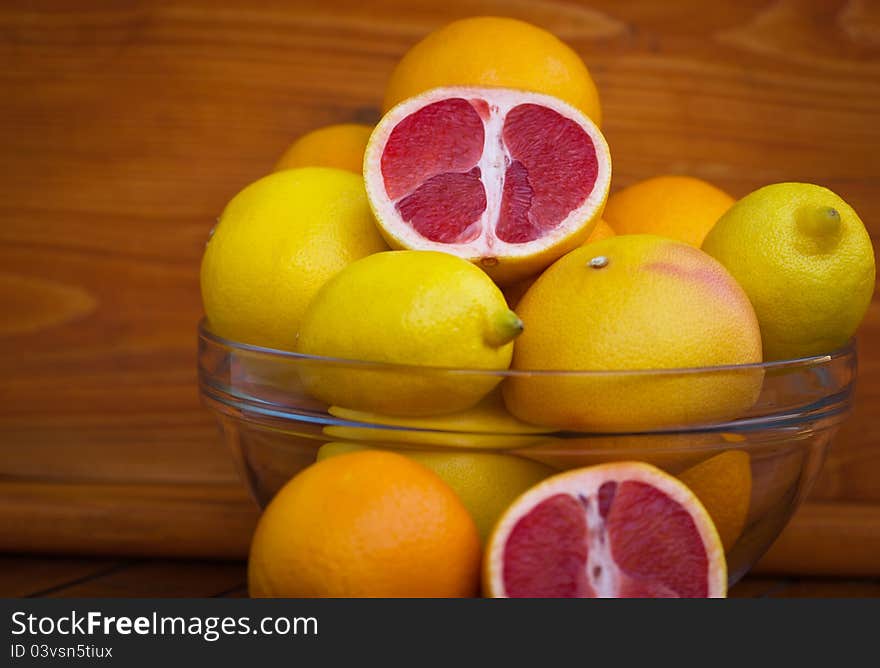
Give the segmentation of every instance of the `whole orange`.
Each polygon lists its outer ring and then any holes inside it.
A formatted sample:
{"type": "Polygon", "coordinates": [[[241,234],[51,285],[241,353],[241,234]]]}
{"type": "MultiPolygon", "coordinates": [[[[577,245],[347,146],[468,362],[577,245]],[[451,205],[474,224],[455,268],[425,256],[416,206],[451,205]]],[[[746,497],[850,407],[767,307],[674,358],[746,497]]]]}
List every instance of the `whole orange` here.
{"type": "Polygon", "coordinates": [[[252,597],[467,597],[477,593],[481,553],[480,542],[473,519],[452,489],[440,477],[422,465],[400,454],[378,451],[367,451],[333,457],[312,465],[291,480],[275,496],[260,519],[252,541],[248,570],[249,591],[252,597]]]}
{"type": "Polygon", "coordinates": [[[714,224],[734,204],[734,198],[715,186],[703,180],[689,176],[667,175],[647,179],[615,192],[609,196],[603,215],[618,234],[653,234],[678,240],[699,247],[714,224]]]}
{"type": "Polygon", "coordinates": [[[617,232],[603,219],[599,220],[596,226],[593,230],[590,235],[584,243],[587,244],[603,240],[615,236],[617,232]]]}
{"type": "Polygon", "coordinates": [[[400,102],[432,88],[455,85],[496,86],[526,90],[552,95],[565,101],[580,109],[598,125],[602,119],[597,89],[584,62],[577,53],[551,33],[526,22],[510,18],[483,16],[457,20],[432,32],[408,51],[397,65],[386,89],[383,111],[387,111],[400,102]]]}
{"type": "Polygon", "coordinates": [[[678,475],[679,479],[687,485],[705,507],[713,521],[726,551],[733,547],[743,530],[749,511],[752,483],[751,466],[749,454],[743,450],[726,450],[690,468],[678,475]]]}
{"type": "Polygon", "coordinates": [[[362,174],[364,154],[366,146],[373,129],[371,126],[358,124],[337,124],[316,129],[298,138],[284,153],[276,165],[274,171],[300,167],[333,167],[362,174]]]}

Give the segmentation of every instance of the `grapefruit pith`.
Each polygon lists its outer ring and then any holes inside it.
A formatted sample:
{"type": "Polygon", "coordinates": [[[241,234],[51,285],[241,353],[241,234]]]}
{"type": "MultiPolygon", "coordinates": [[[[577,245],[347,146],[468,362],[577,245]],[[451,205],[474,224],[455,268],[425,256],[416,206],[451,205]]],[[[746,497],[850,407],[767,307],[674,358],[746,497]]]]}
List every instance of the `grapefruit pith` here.
{"type": "Polygon", "coordinates": [[[514,502],[497,523],[484,555],[484,588],[491,597],[646,598],[687,597],[725,597],[727,584],[726,562],[721,541],[708,513],[693,493],[680,481],[652,466],[634,462],[619,462],[584,468],[554,476],[533,487],[514,502]]]}
{"type": "Polygon", "coordinates": [[[478,264],[498,282],[509,283],[537,273],[560,256],[584,242],[599,220],[610,185],[611,165],[607,144],[595,124],[573,106],[546,95],[504,88],[446,87],[435,89],[405,101],[390,110],[374,130],[365,155],[364,170],[368,196],[383,235],[394,248],[445,251],[478,264]]]}

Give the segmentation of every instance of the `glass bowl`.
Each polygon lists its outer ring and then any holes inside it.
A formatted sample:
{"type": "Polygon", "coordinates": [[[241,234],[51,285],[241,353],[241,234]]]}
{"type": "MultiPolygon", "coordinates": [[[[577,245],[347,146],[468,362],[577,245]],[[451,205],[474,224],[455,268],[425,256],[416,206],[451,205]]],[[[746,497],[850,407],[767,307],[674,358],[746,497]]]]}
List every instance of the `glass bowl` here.
{"type": "Polygon", "coordinates": [[[644,461],[691,481],[687,473],[702,465],[702,484],[718,504],[741,507],[739,524],[725,542],[730,584],[740,579],[773,542],[811,488],[837,428],[850,410],[856,375],[855,343],[825,355],[770,363],[709,368],[635,371],[495,371],[429,368],[314,357],[238,343],[216,336],[201,322],[199,329],[199,378],[202,401],[217,416],[224,439],[257,503],[264,507],[283,484],[314,461],[322,445],[335,442],[334,448],[378,447],[438,454],[486,453],[533,463],[547,474],[607,461],[644,461]],[[561,388],[582,398],[585,414],[609,401],[633,415],[632,425],[604,421],[602,429],[528,425],[507,414],[500,392],[506,384],[534,390],[539,396],[551,397],[561,388]],[[448,416],[392,416],[377,414],[376,406],[396,412],[391,389],[402,383],[412,390],[455,395],[458,388],[495,387],[476,408],[448,416]],[[330,406],[312,397],[303,385],[318,378],[360,389],[343,394],[359,405],[330,406]],[[734,416],[717,411],[719,391],[742,384],[754,386],[755,403],[734,416]],[[739,462],[740,478],[725,469],[724,459],[739,462]],[[742,461],[745,465],[746,485],[742,484],[742,461]]]}

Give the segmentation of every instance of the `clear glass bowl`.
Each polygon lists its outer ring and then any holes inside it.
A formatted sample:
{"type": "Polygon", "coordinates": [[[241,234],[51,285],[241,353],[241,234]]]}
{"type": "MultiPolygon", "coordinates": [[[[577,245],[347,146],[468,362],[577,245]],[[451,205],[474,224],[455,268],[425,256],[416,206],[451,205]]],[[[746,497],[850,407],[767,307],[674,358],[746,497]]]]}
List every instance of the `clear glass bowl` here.
{"type": "MultiPolygon", "coordinates": [[[[490,452],[540,462],[553,472],[608,461],[647,461],[675,475],[724,452],[739,451],[748,455],[751,478],[747,518],[739,535],[727,550],[730,584],[736,582],[770,546],[808,492],[819,471],[834,434],[851,407],[857,366],[854,342],[827,355],[770,363],[710,368],[639,371],[567,371],[503,372],[419,367],[313,357],[232,342],[212,334],[202,322],[199,328],[199,377],[202,400],[216,416],[225,439],[255,500],[264,507],[283,484],[314,461],[320,446],[332,442],[436,452],[490,452]],[[673,416],[653,424],[617,425],[603,431],[562,429],[521,424],[504,412],[499,389],[505,383],[528,385],[549,396],[560,387],[582,394],[586,407],[609,396],[636,415],[673,416]],[[497,386],[475,412],[443,417],[404,418],[384,417],[364,411],[371,406],[332,407],[311,397],[302,384],[323,377],[377,389],[375,395],[355,396],[354,400],[388,407],[389,396],[381,390],[400,382],[429,391],[455,392],[458,387],[497,386]],[[693,420],[694,406],[713,405],[719,387],[753,382],[758,399],[740,415],[721,417],[713,410],[693,420]]],[[[720,481],[719,494],[728,494],[720,481]]]]}

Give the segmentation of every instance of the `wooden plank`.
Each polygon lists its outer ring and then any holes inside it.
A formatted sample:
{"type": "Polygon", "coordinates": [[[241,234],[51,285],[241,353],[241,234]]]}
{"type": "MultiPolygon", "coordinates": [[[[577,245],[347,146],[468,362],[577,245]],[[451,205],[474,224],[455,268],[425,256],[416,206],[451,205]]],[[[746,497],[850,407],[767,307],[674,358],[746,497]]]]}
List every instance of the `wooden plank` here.
{"type": "Polygon", "coordinates": [[[158,560],[142,562],[53,591],[51,597],[69,598],[78,597],[148,597],[155,598],[178,597],[213,597],[240,590],[246,578],[245,564],[238,562],[171,561],[158,560]]]}
{"type": "MultiPolygon", "coordinates": [[[[239,486],[159,485],[125,486],[0,483],[0,525],[13,528],[0,534],[0,551],[191,557],[245,558],[258,511],[239,486]]],[[[762,574],[880,576],[880,538],[876,529],[880,521],[878,506],[806,503],[753,571],[762,574]],[[817,532],[828,540],[817,543],[817,532]]]]}
{"type": "Polygon", "coordinates": [[[880,598],[880,580],[802,579],[793,581],[786,587],[770,592],[765,595],[774,598],[880,598]]]}
{"type": "MultiPolygon", "coordinates": [[[[46,558],[27,556],[2,556],[0,562],[0,596],[13,597],[27,596],[68,598],[73,597],[246,597],[246,563],[236,562],[159,560],[126,562],[92,559],[46,558]]],[[[748,576],[729,591],[730,598],[783,597],[880,597],[880,578],[852,580],[836,578],[778,578],[748,576]]]]}
{"type": "Polygon", "coordinates": [[[862,579],[820,578],[798,578],[794,577],[780,578],[773,578],[757,576],[749,576],[730,589],[729,597],[734,598],[853,598],[880,597],[880,578],[862,579]]]}
{"type": "Polygon", "coordinates": [[[0,551],[37,552],[92,555],[126,555],[139,556],[241,558],[247,555],[249,542],[258,514],[256,506],[238,485],[77,485],[1,483],[0,523],[5,529],[0,535],[0,551]]]}
{"type": "Polygon", "coordinates": [[[226,598],[248,598],[248,592],[246,584],[243,583],[239,586],[235,588],[217,595],[217,597],[226,598]]]}
{"type": "Polygon", "coordinates": [[[754,576],[749,575],[743,579],[731,588],[728,593],[728,598],[753,598],[766,597],[772,595],[777,591],[781,591],[791,585],[792,579],[754,576]]]}
{"type": "MultiPolygon", "coordinates": [[[[375,120],[386,76],[406,48],[439,24],[464,15],[499,12],[497,2],[455,0],[423,6],[397,1],[312,3],[271,0],[256,7],[245,0],[123,3],[87,0],[74,8],[61,0],[5,3],[0,10],[0,58],[6,65],[0,73],[0,309],[0,476],[31,480],[38,486],[16,488],[0,502],[0,516],[19,528],[0,537],[8,549],[85,550],[75,537],[103,553],[176,553],[216,549],[218,556],[241,554],[247,532],[244,506],[229,502],[236,478],[209,416],[199,405],[195,383],[194,327],[199,316],[198,263],[207,233],[225,202],[242,186],[266,173],[291,138],[323,123],[375,120]],[[204,485],[206,509],[199,510],[194,496],[178,502],[165,497],[166,485],[204,485]],[[239,519],[233,537],[212,536],[201,545],[185,537],[210,533],[197,523],[214,522],[218,536],[226,530],[220,506],[239,519]],[[73,485],[40,486],[78,481],[101,487],[94,501],[73,485]],[[145,499],[159,497],[158,509],[150,510],[145,499]],[[164,522],[181,526],[156,530],[164,522]]],[[[875,240],[880,232],[880,169],[874,149],[880,136],[876,116],[880,85],[880,4],[864,2],[737,2],[621,3],[610,0],[563,4],[545,0],[506,6],[504,11],[547,27],[571,44],[588,61],[602,93],[605,131],[613,152],[615,189],[655,173],[682,172],[708,178],[738,196],[764,183],[782,180],[815,181],[835,189],[858,209],[875,240]]],[[[774,569],[790,563],[805,570],[837,568],[846,555],[821,552],[851,524],[861,546],[844,568],[865,571],[876,548],[880,526],[862,504],[880,504],[880,422],[875,418],[880,395],[880,298],[875,297],[860,335],[861,370],[855,412],[842,429],[812,497],[828,503],[805,532],[793,528],[764,561],[774,569]]]]}
{"type": "Polygon", "coordinates": [[[757,573],[816,575],[880,576],[880,505],[831,503],[819,503],[813,502],[803,506],[754,570],[757,573]]]}
{"type": "Polygon", "coordinates": [[[0,597],[21,597],[45,595],[47,591],[85,579],[105,572],[120,565],[120,561],[111,559],[47,557],[31,556],[14,556],[2,555],[0,559],[0,597]]]}
{"type": "MultiPolygon", "coordinates": [[[[37,596],[44,597],[247,597],[246,564],[240,561],[146,560],[124,561],[100,559],[49,558],[30,555],[18,556],[0,555],[0,596],[9,597],[37,596]]],[[[861,579],[774,577],[749,575],[730,589],[729,598],[781,597],[880,597],[880,578],[861,579]]]]}

